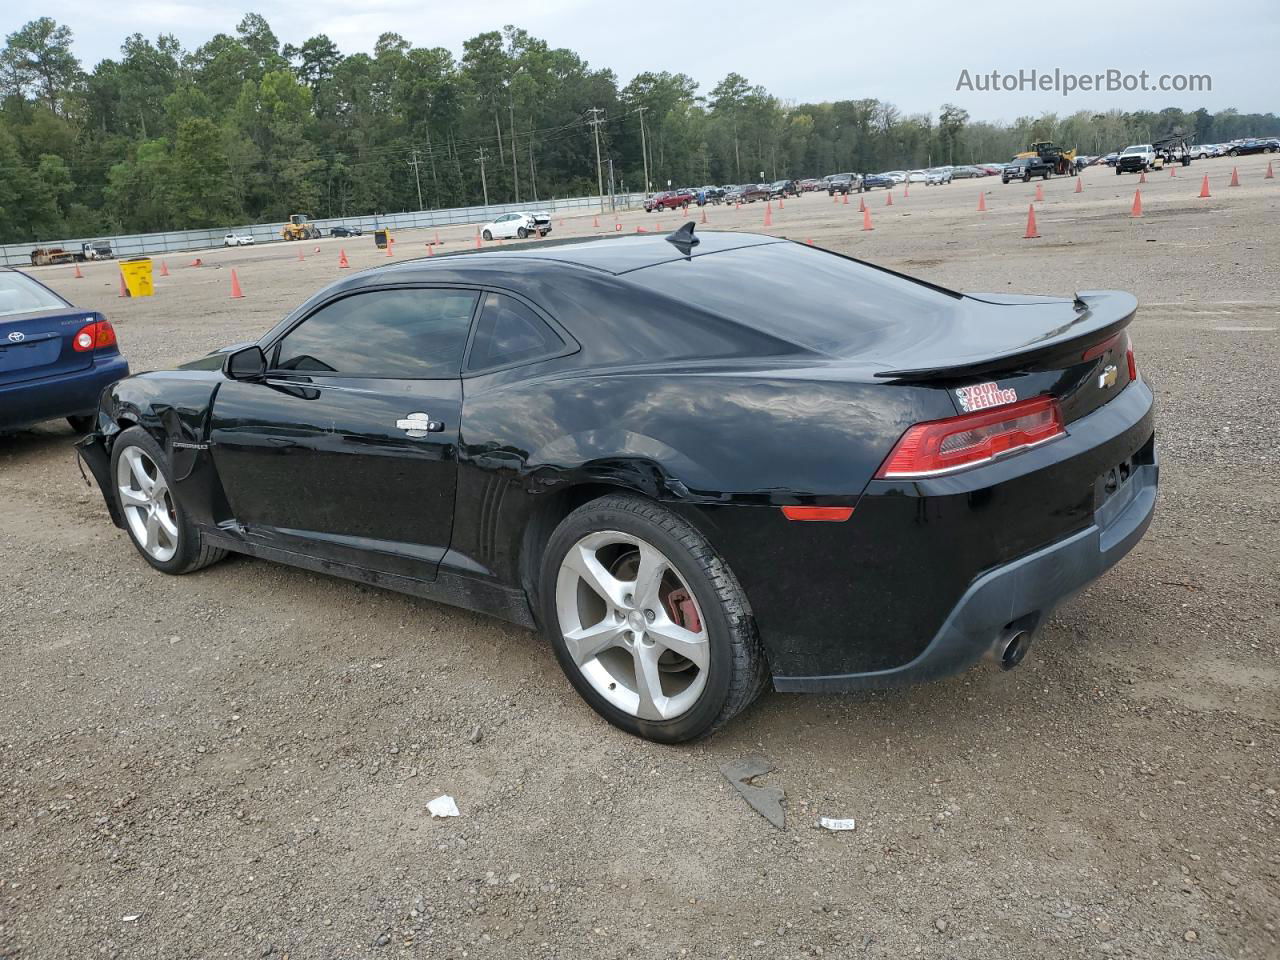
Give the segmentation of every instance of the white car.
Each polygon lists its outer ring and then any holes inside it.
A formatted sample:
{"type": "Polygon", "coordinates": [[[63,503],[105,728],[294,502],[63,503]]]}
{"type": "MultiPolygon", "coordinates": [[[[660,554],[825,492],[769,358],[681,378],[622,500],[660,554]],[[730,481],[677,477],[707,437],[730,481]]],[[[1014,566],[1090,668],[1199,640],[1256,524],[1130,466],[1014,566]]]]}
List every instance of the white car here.
{"type": "Polygon", "coordinates": [[[504,214],[481,228],[481,234],[484,240],[505,239],[513,238],[524,239],[531,236],[544,237],[551,232],[551,218],[546,212],[520,212],[504,214]]]}
{"type": "Polygon", "coordinates": [[[254,244],[254,238],[250,235],[242,235],[234,233],[228,233],[224,235],[223,243],[225,247],[252,245],[254,244]]]}

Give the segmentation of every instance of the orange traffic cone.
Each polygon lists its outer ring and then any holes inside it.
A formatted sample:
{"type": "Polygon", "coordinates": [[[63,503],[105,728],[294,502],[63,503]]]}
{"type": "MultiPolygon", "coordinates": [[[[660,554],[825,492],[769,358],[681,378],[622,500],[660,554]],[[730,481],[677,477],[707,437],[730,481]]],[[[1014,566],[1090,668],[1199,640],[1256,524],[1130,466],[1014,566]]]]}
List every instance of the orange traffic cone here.
{"type": "MultiPolygon", "coordinates": [[[[865,198],[860,195],[859,198],[859,213],[865,213],[867,208],[866,209],[865,198]]],[[[846,197],[847,200],[847,194],[846,197]]]]}
{"type": "Polygon", "coordinates": [[[440,239],[438,229],[435,233],[434,241],[432,245],[440,245],[440,239]]]}
{"type": "Polygon", "coordinates": [[[662,226],[660,221],[658,221],[655,225],[655,229],[658,233],[662,231],[662,226]]]}
{"type": "Polygon", "coordinates": [[[1272,162],[1269,161],[1266,173],[1264,175],[1264,179],[1274,179],[1275,175],[1273,169],[1272,162]]]}
{"type": "Polygon", "coordinates": [[[904,189],[903,198],[905,199],[909,198],[909,180],[904,183],[904,189]]]}
{"type": "Polygon", "coordinates": [[[806,238],[805,243],[808,245],[812,246],[813,242],[811,238],[806,238]]]}
{"type": "Polygon", "coordinates": [[[893,206],[893,195],[891,191],[886,194],[886,206],[893,206]]]}
{"type": "Polygon", "coordinates": [[[646,233],[646,230],[641,226],[637,225],[635,232],[641,234],[646,233]]]}
{"type": "Polygon", "coordinates": [[[76,264],[74,268],[74,278],[83,278],[83,275],[78,264],[76,264]]]}
{"type": "Polygon", "coordinates": [[[978,212],[986,212],[987,210],[985,198],[985,192],[980,192],[977,208],[978,212]]]}
{"type": "Polygon", "coordinates": [[[593,217],[593,228],[599,228],[599,220],[598,215],[593,217]]]}
{"type": "Polygon", "coordinates": [[[1037,229],[1033,203],[1029,205],[1029,209],[1026,229],[1024,235],[1024,239],[1039,238],[1040,236],[1037,229]]]}
{"type": "Polygon", "coordinates": [[[239,283],[237,274],[234,268],[231,271],[231,299],[236,299],[245,298],[239,283]]]}
{"type": "Polygon", "coordinates": [[[474,241],[474,245],[476,249],[481,249],[482,245],[482,239],[480,234],[477,230],[474,241]]]}
{"type": "Polygon", "coordinates": [[[121,271],[120,278],[120,291],[117,297],[124,298],[129,298],[131,295],[126,285],[123,273],[121,271]]]}
{"type": "Polygon", "coordinates": [[[1082,179],[1078,176],[1076,180],[1074,191],[1076,194],[1082,193],[1083,188],[1082,185],[1082,179]]]}
{"type": "Polygon", "coordinates": [[[314,254],[318,254],[321,252],[321,248],[319,246],[315,246],[313,250],[314,254]]]}
{"type": "Polygon", "coordinates": [[[197,257],[188,265],[191,267],[202,267],[202,259],[197,257]]]}
{"type": "Polygon", "coordinates": [[[1037,184],[1036,189],[1035,198],[1035,202],[1044,202],[1044,197],[1042,184],[1037,184]]]}
{"type": "Polygon", "coordinates": [[[1170,178],[1176,178],[1176,172],[1177,168],[1176,164],[1170,166],[1170,178]]]}
{"type": "Polygon", "coordinates": [[[772,225],[772,206],[770,201],[766,207],[763,224],[766,228],[772,225]]]}
{"type": "Polygon", "coordinates": [[[1240,185],[1237,168],[1233,167],[1231,180],[1229,186],[1233,187],[1237,187],[1240,185]]]}
{"type": "MultiPolygon", "coordinates": [[[[842,201],[843,205],[848,205],[848,194],[847,192],[842,195],[843,199],[842,201]]],[[[833,196],[833,202],[835,199],[834,194],[833,196]]]]}
{"type": "Polygon", "coordinates": [[[164,277],[170,276],[166,261],[162,260],[160,267],[159,276],[164,277]]]}
{"type": "Polygon", "coordinates": [[[704,224],[708,222],[706,211],[706,207],[705,206],[702,208],[700,221],[704,224]]]}
{"type": "Polygon", "coordinates": [[[433,252],[434,244],[429,243],[425,246],[427,246],[428,253],[428,257],[433,257],[433,252]]]}
{"type": "Polygon", "coordinates": [[[1131,210],[1131,217],[1142,217],[1142,201],[1140,189],[1135,190],[1135,194],[1131,210]]]}
{"type": "Polygon", "coordinates": [[[1199,195],[1200,198],[1210,198],[1209,177],[1205,174],[1202,181],[1201,189],[1199,195]]]}
{"type": "MultiPolygon", "coordinates": [[[[833,193],[831,195],[831,200],[833,204],[838,204],[840,201],[838,197],[833,193]]],[[[845,202],[847,202],[847,193],[845,196],[845,202]]]]}
{"type": "Polygon", "coordinates": [[[1140,172],[1139,184],[1144,184],[1147,182],[1145,174],[1145,170],[1140,172]]]}
{"type": "Polygon", "coordinates": [[[863,222],[862,231],[870,231],[874,229],[872,223],[871,215],[869,209],[864,206],[863,211],[863,222]]]}
{"type": "Polygon", "coordinates": [[[393,243],[389,238],[386,247],[386,255],[388,258],[393,257],[393,243]]]}
{"type": "Polygon", "coordinates": [[[305,261],[303,250],[300,247],[298,250],[297,261],[301,262],[305,261]]]}
{"type": "Polygon", "coordinates": [[[349,268],[349,262],[345,250],[340,248],[339,264],[339,268],[349,268]]]}
{"type": "Polygon", "coordinates": [[[779,208],[780,210],[784,208],[784,198],[780,196],[779,201],[779,208]]]}

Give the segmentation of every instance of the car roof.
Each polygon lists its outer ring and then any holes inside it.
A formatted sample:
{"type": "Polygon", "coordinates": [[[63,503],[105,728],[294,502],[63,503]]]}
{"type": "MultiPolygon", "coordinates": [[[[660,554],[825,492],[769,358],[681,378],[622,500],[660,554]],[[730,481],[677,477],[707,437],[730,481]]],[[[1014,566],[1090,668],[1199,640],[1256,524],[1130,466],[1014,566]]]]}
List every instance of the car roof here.
{"type": "Polygon", "coordinates": [[[778,238],[754,234],[717,231],[695,232],[699,242],[685,253],[684,249],[667,240],[665,234],[633,234],[601,238],[577,238],[478,251],[464,251],[387,265],[363,273],[393,274],[399,279],[408,279],[408,274],[421,274],[424,280],[437,271],[461,271],[471,267],[485,272],[505,266],[516,266],[515,261],[545,261],[618,275],[658,264],[745,247],[787,242],[778,238]]]}

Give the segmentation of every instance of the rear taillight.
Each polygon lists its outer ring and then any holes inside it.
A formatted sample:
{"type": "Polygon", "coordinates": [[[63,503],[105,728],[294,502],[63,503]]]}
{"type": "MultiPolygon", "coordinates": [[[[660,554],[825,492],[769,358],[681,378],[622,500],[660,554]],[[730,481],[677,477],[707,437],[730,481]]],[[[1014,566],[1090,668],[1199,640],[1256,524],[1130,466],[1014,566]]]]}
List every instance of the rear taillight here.
{"type": "Polygon", "coordinates": [[[78,352],[86,352],[116,345],[117,341],[113,327],[108,321],[102,320],[84,326],[78,331],[73,339],[73,349],[78,352]]]}
{"type": "Polygon", "coordinates": [[[1130,382],[1136,381],[1138,377],[1135,355],[1131,345],[1126,352],[1129,376],[1130,382]]]}
{"type": "Polygon", "coordinates": [[[876,474],[877,478],[915,478],[939,475],[984,463],[1006,454],[1043,443],[1065,433],[1057,400],[1048,396],[1040,396],[997,408],[914,425],[906,431],[876,474]]]}

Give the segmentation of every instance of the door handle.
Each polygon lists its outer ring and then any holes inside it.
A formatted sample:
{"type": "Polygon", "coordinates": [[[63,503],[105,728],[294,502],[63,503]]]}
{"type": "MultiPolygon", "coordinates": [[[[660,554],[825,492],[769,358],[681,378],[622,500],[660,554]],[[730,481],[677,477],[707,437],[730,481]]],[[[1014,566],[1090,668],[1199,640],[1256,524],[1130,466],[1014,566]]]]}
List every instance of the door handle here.
{"type": "Polygon", "coordinates": [[[428,413],[421,412],[413,412],[396,421],[396,428],[405,431],[408,436],[417,438],[432,433],[444,432],[445,426],[443,422],[431,419],[428,413]]]}

